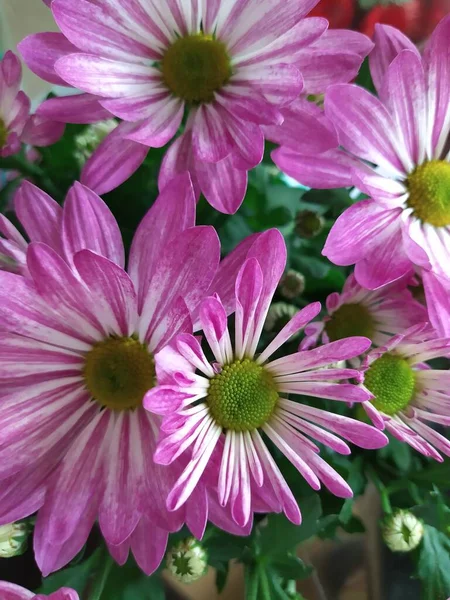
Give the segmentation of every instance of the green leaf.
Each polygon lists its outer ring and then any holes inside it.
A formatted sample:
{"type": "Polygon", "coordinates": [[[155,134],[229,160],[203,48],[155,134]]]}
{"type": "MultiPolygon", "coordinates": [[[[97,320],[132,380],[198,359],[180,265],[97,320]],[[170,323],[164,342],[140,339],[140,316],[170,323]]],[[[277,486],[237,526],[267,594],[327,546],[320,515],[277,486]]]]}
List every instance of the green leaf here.
{"type": "Polygon", "coordinates": [[[429,526],[425,526],[425,533],[421,548],[418,569],[418,573],[423,585],[423,589],[422,596],[423,600],[446,600],[450,595],[450,541],[448,537],[433,527],[429,526]]]}
{"type": "Polygon", "coordinates": [[[165,596],[163,583],[160,574],[156,573],[150,577],[145,575],[136,564],[133,559],[129,559],[127,563],[121,567],[114,563],[100,597],[100,600],[164,600],[165,596]]]}
{"type": "Polygon", "coordinates": [[[282,578],[288,580],[300,580],[309,577],[313,569],[311,566],[305,564],[301,559],[296,556],[291,555],[287,555],[281,558],[271,561],[271,568],[282,578]]]}
{"type": "Polygon", "coordinates": [[[42,584],[37,593],[48,595],[56,591],[62,587],[67,587],[75,589],[81,595],[98,570],[102,559],[102,549],[97,549],[87,560],[73,567],[59,571],[42,580],[42,584]]]}
{"type": "Polygon", "coordinates": [[[223,565],[219,568],[216,567],[216,587],[218,592],[221,593],[225,587],[227,582],[229,572],[229,568],[228,563],[224,565],[223,565]]]}
{"type": "Polygon", "coordinates": [[[298,526],[293,524],[282,514],[272,515],[268,517],[268,523],[265,527],[261,529],[260,542],[260,546],[261,554],[268,557],[275,557],[295,549],[298,544],[308,539],[317,533],[318,529],[318,520],[321,515],[322,511],[319,495],[314,494],[299,502],[302,514],[302,525],[298,526]]]}

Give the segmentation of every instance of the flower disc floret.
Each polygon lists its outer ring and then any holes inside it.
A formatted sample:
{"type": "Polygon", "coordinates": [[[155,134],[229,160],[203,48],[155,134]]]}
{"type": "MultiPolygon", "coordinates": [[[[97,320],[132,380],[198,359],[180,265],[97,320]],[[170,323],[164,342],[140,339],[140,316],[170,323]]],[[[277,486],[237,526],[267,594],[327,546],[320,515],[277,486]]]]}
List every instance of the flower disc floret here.
{"type": "Polygon", "coordinates": [[[325,330],[331,342],[354,336],[361,336],[373,339],[375,331],[375,325],[372,317],[367,307],[361,304],[344,304],[331,315],[330,319],[325,326],[325,330]]]}
{"type": "Polygon", "coordinates": [[[217,424],[226,429],[237,431],[251,431],[264,425],[271,417],[277,405],[278,399],[278,392],[272,375],[261,366],[250,359],[243,359],[224,366],[221,372],[211,380],[208,392],[208,403],[210,411],[217,424]]]}
{"type": "Polygon", "coordinates": [[[96,344],[87,354],[85,359],[84,374],[85,383],[93,398],[102,406],[114,410],[120,410],[133,409],[141,406],[143,398],[146,392],[153,387],[155,379],[155,369],[153,359],[146,346],[133,337],[127,337],[121,338],[111,337],[96,344]]]}
{"type": "Polygon", "coordinates": [[[379,410],[388,415],[394,415],[408,406],[413,397],[415,389],[415,374],[413,370],[406,359],[401,356],[390,353],[387,353],[382,356],[373,362],[365,374],[364,384],[375,397],[373,404],[379,410]]]}
{"type": "Polygon", "coordinates": [[[207,103],[214,100],[214,93],[222,88],[228,81],[232,73],[230,59],[223,43],[209,35],[205,35],[201,33],[178,38],[167,50],[162,60],[161,67],[164,81],[174,95],[190,103],[207,103]]]}
{"type": "Polygon", "coordinates": [[[415,216],[425,223],[431,224],[436,227],[444,227],[450,225],[450,163],[440,160],[432,160],[421,165],[408,177],[407,184],[409,191],[408,206],[414,209],[415,216]]]}

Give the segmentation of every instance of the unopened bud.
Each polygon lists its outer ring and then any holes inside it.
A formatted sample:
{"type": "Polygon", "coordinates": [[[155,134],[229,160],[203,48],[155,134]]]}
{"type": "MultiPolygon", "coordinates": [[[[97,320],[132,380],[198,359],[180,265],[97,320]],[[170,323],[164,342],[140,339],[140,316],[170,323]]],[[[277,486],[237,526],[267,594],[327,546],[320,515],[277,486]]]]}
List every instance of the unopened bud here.
{"type": "Polygon", "coordinates": [[[300,238],[310,239],[315,237],[321,233],[324,227],[325,223],[323,216],[313,211],[305,210],[297,213],[295,221],[295,232],[300,238]]]}
{"type": "Polygon", "coordinates": [[[385,542],[389,549],[395,552],[409,552],[416,548],[420,543],[424,534],[424,530],[422,522],[411,512],[404,510],[397,510],[395,513],[386,517],[381,527],[382,535],[385,542]]]}
{"type": "Polygon", "coordinates": [[[269,332],[279,332],[291,319],[299,310],[296,306],[282,302],[272,304],[268,312],[264,326],[264,329],[269,332]]]}
{"type": "Polygon", "coordinates": [[[304,292],[305,288],[305,277],[300,273],[294,270],[288,270],[282,277],[279,284],[279,290],[282,296],[286,298],[291,300],[298,297],[304,292]]]}
{"type": "Polygon", "coordinates": [[[27,523],[23,522],[18,522],[0,526],[0,558],[9,558],[23,554],[26,549],[29,530],[27,523]]]}
{"type": "Polygon", "coordinates": [[[175,578],[184,583],[191,583],[201,578],[206,573],[208,566],[208,554],[201,544],[193,538],[188,539],[180,542],[167,553],[166,560],[167,568],[175,578]]]}
{"type": "Polygon", "coordinates": [[[114,119],[111,119],[90,125],[81,133],[75,137],[75,151],[74,156],[80,167],[81,168],[92,155],[99,145],[106,137],[110,133],[119,125],[118,121],[114,119]]]}

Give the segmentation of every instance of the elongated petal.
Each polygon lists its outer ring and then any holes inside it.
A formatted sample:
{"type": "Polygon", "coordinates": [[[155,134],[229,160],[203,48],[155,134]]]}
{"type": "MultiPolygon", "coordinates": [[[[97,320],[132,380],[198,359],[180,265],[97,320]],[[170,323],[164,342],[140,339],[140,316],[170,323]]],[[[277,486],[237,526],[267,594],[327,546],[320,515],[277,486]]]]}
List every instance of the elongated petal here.
{"type": "Polygon", "coordinates": [[[232,214],[236,213],[243,201],[247,188],[248,175],[246,170],[236,169],[230,156],[217,163],[196,162],[194,170],[199,185],[202,192],[210,204],[219,211],[228,214],[232,214]]]}
{"type": "Polygon", "coordinates": [[[43,102],[37,109],[36,113],[41,116],[56,121],[60,121],[64,123],[85,124],[95,123],[112,117],[111,113],[100,104],[100,97],[89,94],[78,94],[57,98],[51,98],[43,102]]]}
{"type": "Polygon", "coordinates": [[[74,265],[94,296],[94,300],[96,313],[106,333],[110,335],[120,335],[127,337],[134,333],[137,320],[137,297],[132,283],[126,272],[114,263],[107,259],[94,253],[90,250],[82,250],[74,256],[74,265]]]}
{"type": "Polygon", "coordinates": [[[27,122],[22,133],[22,141],[27,144],[39,147],[46,147],[55,143],[61,138],[64,132],[65,125],[56,121],[52,121],[39,115],[32,115],[27,122]]]}
{"type": "Polygon", "coordinates": [[[435,156],[439,156],[445,146],[450,130],[450,61],[448,41],[450,34],[450,17],[446,16],[436,28],[427,45],[424,54],[424,64],[427,75],[429,108],[430,112],[430,121],[429,125],[432,129],[432,147],[435,156]]]}
{"type": "Polygon", "coordinates": [[[125,256],[120,229],[114,217],[109,209],[99,196],[76,181],[67,195],[64,206],[62,230],[63,234],[63,244],[67,259],[72,264],[73,255],[81,250],[88,249],[107,258],[122,268],[125,262],[125,256]]]}
{"type": "Polygon", "coordinates": [[[15,196],[15,207],[17,215],[32,242],[42,242],[48,245],[60,254],[62,252],[61,239],[62,214],[63,212],[60,206],[47,194],[29,182],[24,181],[15,196]]]}
{"type": "Polygon", "coordinates": [[[161,193],[140,224],[135,234],[130,252],[129,265],[130,276],[134,283],[139,295],[139,310],[142,310],[143,303],[162,252],[166,246],[184,230],[195,225],[195,200],[193,187],[189,175],[185,173],[174,178],[161,193]]]}
{"type": "Polygon", "coordinates": [[[387,72],[385,80],[384,92],[385,102],[390,108],[398,127],[401,137],[410,157],[412,164],[421,164],[425,157],[425,152],[431,146],[427,137],[427,115],[425,77],[420,56],[418,56],[416,51],[404,50],[394,59],[387,72]]]}
{"type": "Polygon", "coordinates": [[[366,200],[357,203],[345,211],[335,222],[329,235],[322,253],[336,264],[345,265],[353,264],[369,255],[372,249],[378,246],[381,239],[385,240],[386,232],[390,233],[394,226],[400,231],[400,219],[401,209],[389,210],[370,200],[366,200]]]}
{"type": "Polygon", "coordinates": [[[35,597],[34,593],[27,590],[14,584],[4,581],[0,582],[0,592],[3,600],[30,600],[35,597]]]}
{"type": "Polygon", "coordinates": [[[187,230],[179,235],[166,250],[163,256],[159,260],[147,294],[144,303],[139,327],[141,340],[150,339],[152,334],[159,322],[174,303],[181,297],[190,310],[194,310],[199,304],[210,285],[218,266],[220,250],[219,241],[216,233],[211,227],[196,227],[187,230]]]}
{"type": "Polygon", "coordinates": [[[374,96],[367,91],[354,85],[347,85],[343,84],[333,86],[328,89],[325,98],[325,111],[338,131],[340,143],[350,152],[390,171],[401,175],[404,171],[404,166],[397,153],[396,126],[384,105],[374,96]]]}
{"type": "Polygon", "coordinates": [[[375,26],[375,31],[374,38],[375,46],[369,57],[369,62],[372,78],[376,88],[380,92],[382,89],[384,78],[389,66],[400,52],[405,49],[413,51],[418,57],[420,55],[416,47],[407,36],[397,29],[389,25],[378,23],[375,26]]]}
{"type": "Polygon", "coordinates": [[[292,336],[305,326],[320,313],[321,307],[321,303],[317,302],[309,305],[297,313],[283,328],[271,343],[267,347],[258,358],[258,362],[262,363],[269,359],[271,355],[275,352],[292,336]]]}
{"type": "Polygon", "coordinates": [[[54,68],[56,61],[62,57],[68,55],[77,51],[77,49],[62,33],[52,32],[45,32],[33,34],[28,36],[18,44],[18,48],[27,66],[37,75],[44,80],[57,85],[67,86],[67,83],[56,72],[54,68]]]}
{"type": "Polygon", "coordinates": [[[149,48],[129,35],[123,34],[116,21],[112,18],[107,8],[96,2],[92,3],[86,0],[78,0],[76,5],[66,0],[55,0],[52,4],[52,12],[56,22],[64,35],[81,50],[93,54],[98,54],[108,58],[121,59],[131,62],[148,57],[151,53],[149,48]]]}
{"type": "Polygon", "coordinates": [[[279,169],[305,186],[320,189],[329,189],[343,187],[349,187],[353,184],[352,171],[352,167],[358,166],[359,161],[341,150],[337,149],[328,151],[317,155],[301,154],[294,150],[288,147],[281,147],[270,154],[273,160],[279,169]]]}
{"type": "Polygon", "coordinates": [[[128,123],[122,123],[113,132],[106,137],[86,163],[81,174],[81,182],[98,194],[103,194],[114,189],[129,178],[142,164],[148,153],[148,147],[134,141],[125,139],[124,135],[128,132],[128,123]]]}
{"type": "Polygon", "coordinates": [[[255,329],[255,316],[263,287],[263,274],[260,266],[256,258],[249,258],[242,267],[238,275],[236,282],[236,322],[235,329],[236,341],[235,345],[238,358],[243,358],[244,355],[248,355],[249,351],[253,344],[253,336],[255,329]]]}

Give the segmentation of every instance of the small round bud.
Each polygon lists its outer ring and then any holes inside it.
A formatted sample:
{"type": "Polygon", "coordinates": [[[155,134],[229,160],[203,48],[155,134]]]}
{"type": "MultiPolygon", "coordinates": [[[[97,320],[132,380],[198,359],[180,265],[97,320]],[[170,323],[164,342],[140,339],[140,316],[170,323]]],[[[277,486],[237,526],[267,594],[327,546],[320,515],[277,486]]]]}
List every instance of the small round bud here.
{"type": "Polygon", "coordinates": [[[26,549],[29,530],[29,528],[26,522],[18,522],[0,526],[0,558],[9,558],[18,556],[24,553],[26,549]]]}
{"type": "Polygon", "coordinates": [[[186,583],[191,583],[201,578],[206,573],[208,566],[208,554],[201,544],[195,538],[190,538],[175,545],[166,555],[166,564],[168,569],[173,576],[181,582],[186,583]]]}
{"type": "Polygon", "coordinates": [[[106,137],[110,133],[119,125],[118,121],[114,119],[111,119],[90,125],[81,133],[75,137],[75,151],[74,156],[81,169],[91,156],[100,144],[106,137]]]}
{"type": "Polygon", "coordinates": [[[298,236],[307,239],[313,238],[320,234],[324,227],[325,221],[321,215],[313,211],[305,210],[297,213],[295,221],[295,231],[298,236]]]}
{"type": "Polygon", "coordinates": [[[304,276],[300,273],[296,271],[291,269],[286,272],[282,277],[279,284],[279,290],[282,296],[290,300],[298,297],[304,292],[305,288],[305,280],[304,276]]]}
{"type": "Polygon", "coordinates": [[[266,318],[264,329],[269,332],[279,332],[299,310],[296,306],[282,302],[278,302],[271,305],[266,318]]]}
{"type": "Polygon", "coordinates": [[[424,534],[424,530],[422,522],[411,512],[404,510],[397,510],[391,515],[385,518],[381,526],[382,535],[385,542],[389,549],[394,552],[409,552],[416,548],[420,543],[424,534]]]}

